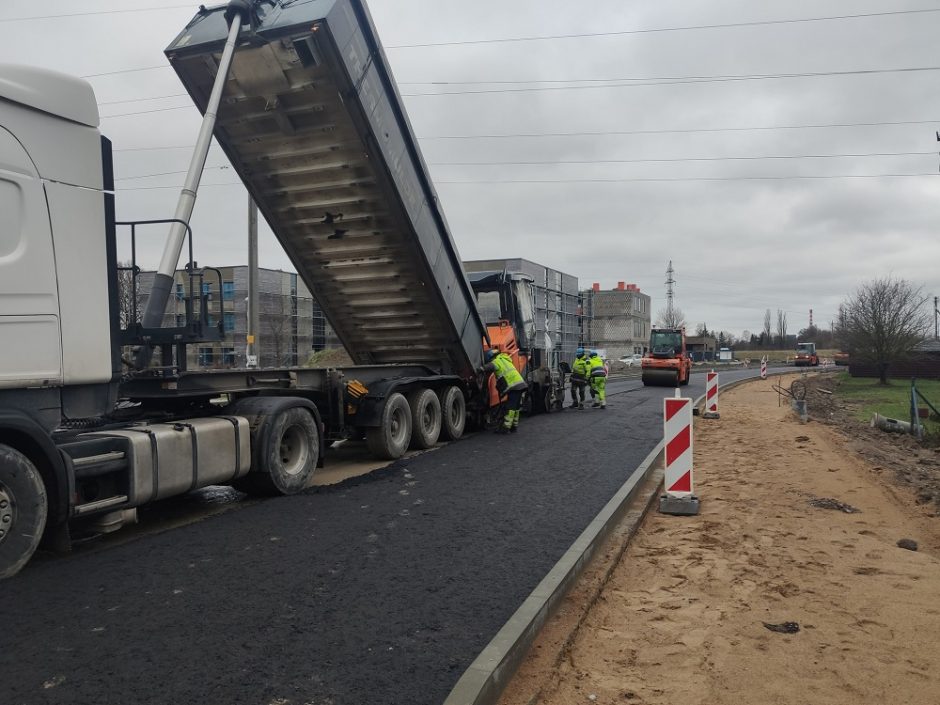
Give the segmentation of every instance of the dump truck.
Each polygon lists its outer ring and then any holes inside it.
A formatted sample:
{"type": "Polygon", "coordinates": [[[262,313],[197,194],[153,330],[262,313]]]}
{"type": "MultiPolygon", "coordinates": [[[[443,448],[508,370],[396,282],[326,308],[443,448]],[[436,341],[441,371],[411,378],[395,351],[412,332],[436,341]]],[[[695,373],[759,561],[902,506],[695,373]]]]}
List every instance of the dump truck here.
{"type": "Polygon", "coordinates": [[[165,52],[204,117],[175,215],[162,221],[116,221],[111,142],[100,133],[97,101],[89,83],[56,72],[21,66],[0,65],[0,341],[0,579],[18,572],[43,539],[49,547],[67,551],[74,532],[111,531],[134,519],[138,506],[212,484],[232,484],[259,493],[290,494],[306,488],[331,441],[364,437],[375,456],[387,458],[461,436],[467,423],[484,416],[490,402],[480,368],[488,335],[366,6],[361,0],[233,0],[224,6],[201,9],[165,52]],[[213,302],[199,292],[219,273],[192,260],[194,234],[189,224],[211,138],[216,138],[357,365],[342,369],[291,368],[188,370],[187,346],[221,339],[224,324],[210,325],[213,302]],[[164,250],[144,306],[120,324],[118,240],[130,244],[132,291],[142,282],[137,240],[156,227],[167,231],[164,250]],[[161,326],[174,276],[188,242],[186,319],[174,328],[161,326]]]}
{"type": "Polygon", "coordinates": [[[670,386],[677,387],[687,385],[690,381],[692,361],[687,352],[685,330],[681,329],[653,329],[651,333],[649,349],[641,361],[642,379],[644,386],[670,386]]]}
{"type": "Polygon", "coordinates": [[[797,349],[794,361],[794,366],[819,366],[819,358],[817,352],[815,343],[807,342],[798,342],[797,349]]]}

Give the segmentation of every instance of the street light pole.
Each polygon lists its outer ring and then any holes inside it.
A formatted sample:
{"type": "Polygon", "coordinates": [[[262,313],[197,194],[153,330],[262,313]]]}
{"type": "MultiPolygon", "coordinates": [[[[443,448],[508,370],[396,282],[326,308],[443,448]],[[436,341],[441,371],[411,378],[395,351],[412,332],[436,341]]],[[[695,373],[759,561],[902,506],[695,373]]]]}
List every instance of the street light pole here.
{"type": "Polygon", "coordinates": [[[259,299],[258,288],[259,284],[258,263],[258,216],[257,205],[249,194],[248,227],[248,306],[246,346],[246,366],[250,368],[257,367],[259,362],[258,352],[260,348],[258,341],[259,329],[259,299]]]}

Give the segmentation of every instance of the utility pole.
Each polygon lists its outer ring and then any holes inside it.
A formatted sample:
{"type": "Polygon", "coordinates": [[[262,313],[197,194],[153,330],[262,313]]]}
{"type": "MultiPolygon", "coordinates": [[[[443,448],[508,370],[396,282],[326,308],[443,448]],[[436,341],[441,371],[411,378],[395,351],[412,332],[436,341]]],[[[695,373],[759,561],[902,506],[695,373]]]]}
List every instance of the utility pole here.
{"type": "Polygon", "coordinates": [[[250,368],[257,367],[260,347],[258,343],[259,327],[259,288],[258,257],[258,216],[257,205],[249,194],[248,225],[248,307],[246,345],[246,366],[250,368]]]}
{"type": "Polygon", "coordinates": [[[935,339],[940,340],[940,297],[936,296],[934,297],[935,319],[935,339]]]}
{"type": "Polygon", "coordinates": [[[674,307],[674,286],[675,282],[673,265],[670,259],[666,272],[666,279],[665,283],[667,287],[667,315],[671,322],[673,317],[674,307]]]}

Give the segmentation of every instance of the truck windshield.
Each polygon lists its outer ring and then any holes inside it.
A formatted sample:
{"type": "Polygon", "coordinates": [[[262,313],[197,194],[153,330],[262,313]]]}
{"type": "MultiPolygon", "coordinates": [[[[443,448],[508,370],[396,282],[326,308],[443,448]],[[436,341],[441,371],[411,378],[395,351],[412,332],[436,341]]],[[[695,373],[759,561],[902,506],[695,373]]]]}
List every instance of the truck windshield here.
{"type": "Polygon", "coordinates": [[[519,343],[525,347],[535,344],[536,332],[536,311],[533,287],[530,281],[515,281],[513,285],[518,310],[519,322],[519,327],[526,339],[519,343]]]}
{"type": "Polygon", "coordinates": [[[477,303],[480,314],[486,324],[492,325],[498,323],[501,318],[501,305],[499,292],[492,291],[482,292],[477,293],[477,303]]]}
{"type": "Polygon", "coordinates": [[[815,344],[811,343],[799,343],[798,346],[798,352],[806,354],[811,354],[815,353],[815,344]]]}
{"type": "Polygon", "coordinates": [[[660,353],[679,352],[682,347],[682,337],[680,332],[660,332],[654,331],[651,336],[650,348],[653,353],[660,353]]]}

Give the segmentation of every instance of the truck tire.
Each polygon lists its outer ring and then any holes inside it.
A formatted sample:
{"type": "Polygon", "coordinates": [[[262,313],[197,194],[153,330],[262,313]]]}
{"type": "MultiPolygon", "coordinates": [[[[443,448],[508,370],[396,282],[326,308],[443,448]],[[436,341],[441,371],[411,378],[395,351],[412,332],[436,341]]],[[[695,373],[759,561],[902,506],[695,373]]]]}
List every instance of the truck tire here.
{"type": "Polygon", "coordinates": [[[462,437],[466,427],[466,402],[462,390],[456,386],[449,386],[443,390],[440,396],[440,401],[442,412],[441,437],[448,441],[455,441],[462,437]]]}
{"type": "Polygon", "coordinates": [[[430,389],[420,389],[409,394],[408,399],[412,420],[412,427],[410,448],[423,450],[434,446],[437,442],[441,432],[442,420],[442,414],[440,401],[436,393],[430,389]]]}
{"type": "Polygon", "coordinates": [[[405,397],[400,393],[394,393],[388,397],[381,415],[381,425],[376,428],[369,428],[366,432],[366,441],[369,451],[377,458],[382,459],[393,460],[402,456],[408,448],[412,433],[412,423],[411,410],[405,397]]]}
{"type": "Polygon", "coordinates": [[[307,488],[316,470],[319,458],[320,442],[317,424],[309,411],[301,407],[291,407],[264,418],[253,441],[252,471],[236,484],[238,488],[253,494],[284,495],[295,494],[307,488]]]}
{"type": "Polygon", "coordinates": [[[48,512],[46,490],[38,470],[26,456],[10,447],[0,443],[0,579],[11,577],[21,569],[34,553],[42,537],[48,512]]]}

